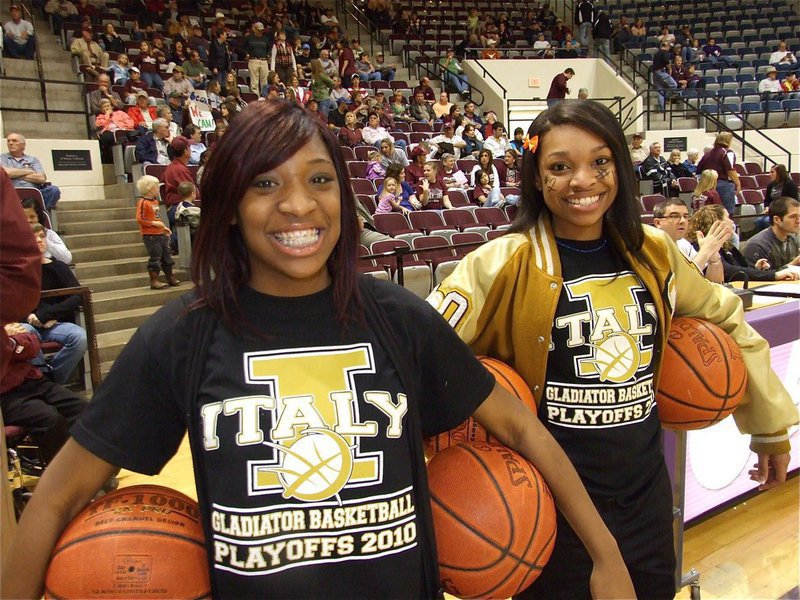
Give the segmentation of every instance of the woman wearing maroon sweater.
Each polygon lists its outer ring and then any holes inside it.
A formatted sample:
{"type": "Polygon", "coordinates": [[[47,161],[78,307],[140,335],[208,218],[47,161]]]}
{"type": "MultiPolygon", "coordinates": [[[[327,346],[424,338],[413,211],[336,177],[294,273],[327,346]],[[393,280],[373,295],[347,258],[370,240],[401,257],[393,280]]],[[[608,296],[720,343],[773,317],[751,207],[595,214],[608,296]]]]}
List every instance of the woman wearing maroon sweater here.
{"type": "Polygon", "coordinates": [[[338,135],[340,143],[345,146],[353,147],[364,143],[361,130],[356,125],[356,116],[354,112],[348,112],[345,116],[345,126],[340,129],[338,135]]]}

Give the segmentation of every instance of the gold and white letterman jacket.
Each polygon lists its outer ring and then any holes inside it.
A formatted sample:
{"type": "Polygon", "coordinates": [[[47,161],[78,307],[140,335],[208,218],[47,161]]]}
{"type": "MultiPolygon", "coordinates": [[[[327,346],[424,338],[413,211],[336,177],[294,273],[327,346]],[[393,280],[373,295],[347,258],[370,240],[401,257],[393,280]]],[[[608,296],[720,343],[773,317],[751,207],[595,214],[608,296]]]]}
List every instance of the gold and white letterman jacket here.
{"type": "MultiPolygon", "coordinates": [[[[489,242],[466,256],[455,270],[428,298],[428,302],[438,310],[476,354],[492,356],[509,364],[525,379],[538,402],[544,389],[551,332],[563,283],[558,252],[548,216],[544,214],[526,234],[510,234],[489,242]],[[539,352],[529,352],[530,347],[540,348],[539,352]]],[[[705,279],[662,231],[645,225],[645,238],[642,251],[652,268],[648,269],[631,256],[618,239],[612,240],[654,299],[658,318],[658,348],[664,348],[672,317],[681,316],[697,317],[716,324],[730,335],[741,348],[748,372],[748,383],[745,395],[734,416],[739,431],[752,435],[750,447],[754,452],[780,453],[789,452],[788,428],[798,422],[798,411],[785,388],[771,368],[768,343],[745,322],[741,301],[730,291],[705,279]]],[[[657,352],[655,370],[656,390],[660,371],[662,352],[657,352]]]]}

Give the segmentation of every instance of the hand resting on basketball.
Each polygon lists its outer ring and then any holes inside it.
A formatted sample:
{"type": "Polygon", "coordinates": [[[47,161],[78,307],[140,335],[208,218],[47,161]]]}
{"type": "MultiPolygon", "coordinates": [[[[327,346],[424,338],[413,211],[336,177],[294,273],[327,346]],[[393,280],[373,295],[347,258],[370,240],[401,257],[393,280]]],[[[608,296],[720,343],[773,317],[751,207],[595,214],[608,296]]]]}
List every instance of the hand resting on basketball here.
{"type": "Polygon", "coordinates": [[[576,471],[563,450],[538,419],[535,413],[498,383],[489,396],[478,408],[473,415],[475,419],[504,444],[520,453],[540,471],[551,491],[558,508],[584,544],[594,563],[590,584],[593,598],[636,598],[636,593],[616,541],[597,512],[576,471]]]}

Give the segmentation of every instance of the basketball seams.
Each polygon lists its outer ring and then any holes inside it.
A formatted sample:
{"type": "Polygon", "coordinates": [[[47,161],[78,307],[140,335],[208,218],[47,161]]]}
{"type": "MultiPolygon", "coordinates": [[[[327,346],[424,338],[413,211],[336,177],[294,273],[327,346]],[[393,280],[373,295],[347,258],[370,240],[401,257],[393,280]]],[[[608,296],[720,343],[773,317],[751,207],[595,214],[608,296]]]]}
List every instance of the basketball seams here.
{"type": "Polygon", "coordinates": [[[70,541],[55,549],[51,557],[51,561],[55,559],[61,552],[74,545],[88,540],[108,536],[116,536],[121,537],[129,535],[141,534],[147,537],[152,535],[177,539],[177,540],[186,541],[201,547],[205,550],[205,545],[204,541],[180,534],[152,529],[126,529],[122,530],[116,529],[88,534],[70,541]]]}

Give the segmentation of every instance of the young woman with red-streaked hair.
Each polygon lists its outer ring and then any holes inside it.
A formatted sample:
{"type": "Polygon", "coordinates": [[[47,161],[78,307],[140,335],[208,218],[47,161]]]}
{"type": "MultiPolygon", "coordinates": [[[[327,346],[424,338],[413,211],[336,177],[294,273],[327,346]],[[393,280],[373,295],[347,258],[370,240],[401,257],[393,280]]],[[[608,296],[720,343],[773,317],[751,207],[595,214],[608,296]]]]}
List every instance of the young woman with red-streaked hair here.
{"type": "Polygon", "coordinates": [[[203,216],[192,259],[195,291],[167,305],[141,327],[120,356],[64,448],[48,468],[23,516],[13,549],[5,555],[2,597],[39,597],[49,555],[60,532],[118,466],[150,474],[158,472],[175,453],[188,429],[206,539],[213,598],[433,598],[441,595],[422,444],[423,436],[445,432],[473,414],[497,437],[526,456],[543,474],[561,508],[594,558],[593,592],[616,598],[632,598],[633,589],[618,550],[565,456],[529,409],[501,388],[431,306],[395,285],[356,274],[358,224],[347,169],[334,137],[301,107],[283,100],[248,105],[217,145],[202,177],[203,216]],[[389,531],[390,547],[373,545],[371,539],[389,531]]]}

